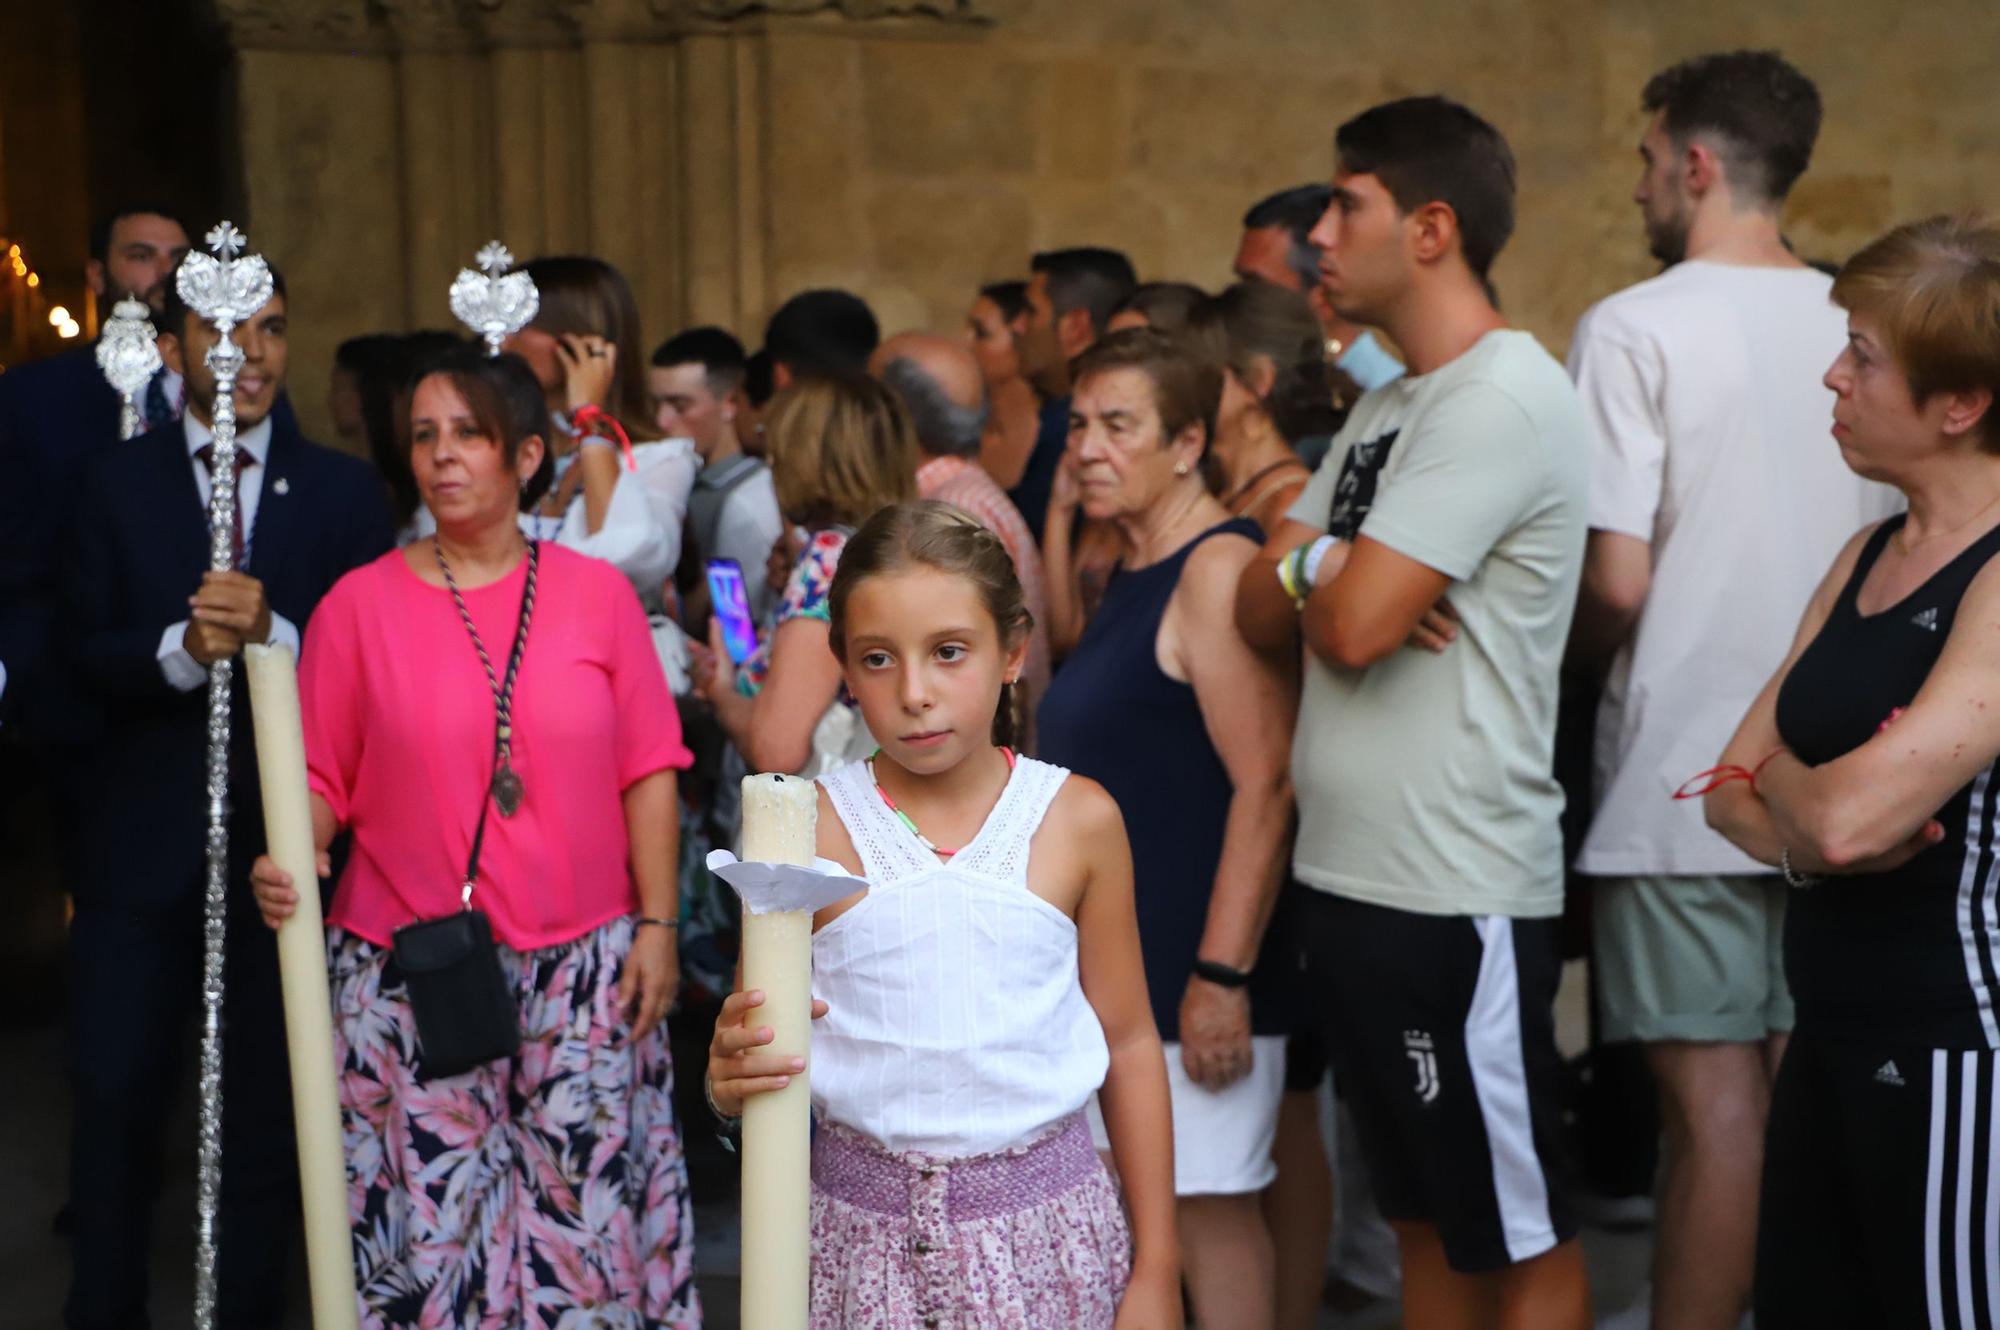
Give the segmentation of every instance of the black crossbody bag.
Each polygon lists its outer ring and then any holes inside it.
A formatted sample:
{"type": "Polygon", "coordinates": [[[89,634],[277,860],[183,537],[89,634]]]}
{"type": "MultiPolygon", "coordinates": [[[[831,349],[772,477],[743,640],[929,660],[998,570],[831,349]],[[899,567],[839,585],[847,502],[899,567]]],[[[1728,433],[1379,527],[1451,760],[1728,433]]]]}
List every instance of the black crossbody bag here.
{"type": "MultiPolygon", "coordinates": [[[[520,799],[519,782],[511,769],[511,694],[525,644],[534,601],[538,547],[531,542],[522,609],[504,691],[495,683],[497,717],[493,775],[484,792],[463,882],[460,912],[403,926],[392,934],[393,957],[402,973],[417,1028],[420,1081],[450,1077],[516,1053],[522,1040],[517,1002],[503,970],[487,915],[471,906],[488,812],[499,796],[503,816],[510,816],[520,799]]],[[[455,585],[451,586],[470,631],[472,625],[455,585]]],[[[486,660],[475,629],[473,639],[486,660]]]]}

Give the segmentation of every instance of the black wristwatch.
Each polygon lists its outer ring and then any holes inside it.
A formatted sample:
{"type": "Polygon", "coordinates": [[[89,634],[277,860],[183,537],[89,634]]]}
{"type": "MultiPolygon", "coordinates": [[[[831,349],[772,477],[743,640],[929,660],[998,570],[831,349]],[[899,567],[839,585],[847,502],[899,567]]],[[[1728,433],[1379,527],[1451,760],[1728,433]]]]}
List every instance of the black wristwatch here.
{"type": "Polygon", "coordinates": [[[1215,985],[1231,989],[1242,989],[1251,982],[1252,974],[1211,960],[1196,958],[1193,967],[1194,975],[1215,985]]]}

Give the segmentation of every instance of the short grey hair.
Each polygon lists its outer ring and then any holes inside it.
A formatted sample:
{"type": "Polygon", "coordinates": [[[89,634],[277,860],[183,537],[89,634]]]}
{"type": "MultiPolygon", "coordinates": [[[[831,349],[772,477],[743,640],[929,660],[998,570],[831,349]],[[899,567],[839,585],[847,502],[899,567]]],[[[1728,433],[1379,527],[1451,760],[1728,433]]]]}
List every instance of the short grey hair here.
{"type": "Polygon", "coordinates": [[[976,457],[991,410],[983,384],[980,405],[971,408],[954,402],[931,375],[910,357],[896,357],[886,364],[880,374],[881,381],[901,399],[910,415],[920,448],[928,455],[976,457]]]}

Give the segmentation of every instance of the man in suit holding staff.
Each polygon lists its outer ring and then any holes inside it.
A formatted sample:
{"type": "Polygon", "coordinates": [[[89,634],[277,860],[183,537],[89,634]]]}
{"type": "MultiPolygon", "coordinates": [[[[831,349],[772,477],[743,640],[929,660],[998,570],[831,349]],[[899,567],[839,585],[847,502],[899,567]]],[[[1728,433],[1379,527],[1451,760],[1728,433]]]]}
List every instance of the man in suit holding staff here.
{"type": "MultiPolygon", "coordinates": [[[[69,881],[77,904],[70,940],[74,1267],[64,1321],[74,1329],[144,1325],[149,1221],[156,1187],[163,1103],[175,1088],[200,990],[204,880],[207,667],[255,642],[297,647],[313,607],[343,574],[388,549],[392,532],[381,488],[368,464],[307,442],[276,405],[286,372],[288,307],[283,278],[274,272],[274,295],[231,333],[246,357],[236,380],[238,518],[235,570],[209,571],[208,501],[215,380],[205,361],[217,332],[181,303],[170,278],[159,316],[163,358],[186,382],[184,419],[100,451],[85,464],[71,511],[58,586],[58,646],[81,704],[62,782],[77,837],[69,881]]],[[[222,1198],[219,1213],[218,1325],[274,1326],[282,1311],[283,1280],[298,1208],[276,952],[243,885],[254,850],[263,844],[252,729],[239,676],[231,761],[231,903],[226,971],[222,1198]]]]}

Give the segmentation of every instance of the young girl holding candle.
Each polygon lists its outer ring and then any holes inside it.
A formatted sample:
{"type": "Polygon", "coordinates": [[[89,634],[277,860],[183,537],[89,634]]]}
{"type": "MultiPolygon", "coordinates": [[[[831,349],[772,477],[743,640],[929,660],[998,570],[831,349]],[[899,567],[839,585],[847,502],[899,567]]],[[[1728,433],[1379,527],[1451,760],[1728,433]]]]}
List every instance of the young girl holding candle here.
{"type": "MultiPolygon", "coordinates": [[[[1168,1094],[1162,1047],[1149,1012],[1136,926],[1130,853],[1117,807],[1098,784],[1013,753],[1013,692],[1024,662],[1029,622],[1009,556],[996,537],[952,506],[922,501],[881,510],[849,540],[830,591],[831,647],[880,750],[821,779],[818,851],[870,884],[814,918],[815,1028],[811,1090],[818,1125],[813,1146],[811,1325],[817,1330],[902,1330],[916,1327],[1144,1330],[1181,1325],[1168,1094]],[[1082,1109],[1098,1093],[1118,1174],[1116,1184],[1094,1150],[1082,1109]]],[[[754,1022],[762,993],[740,991],[725,1002],[710,1051],[707,1086],[716,1111],[733,1118],[750,1095],[783,1087],[805,1062],[760,1051],[773,1034],[754,1022]]]]}

